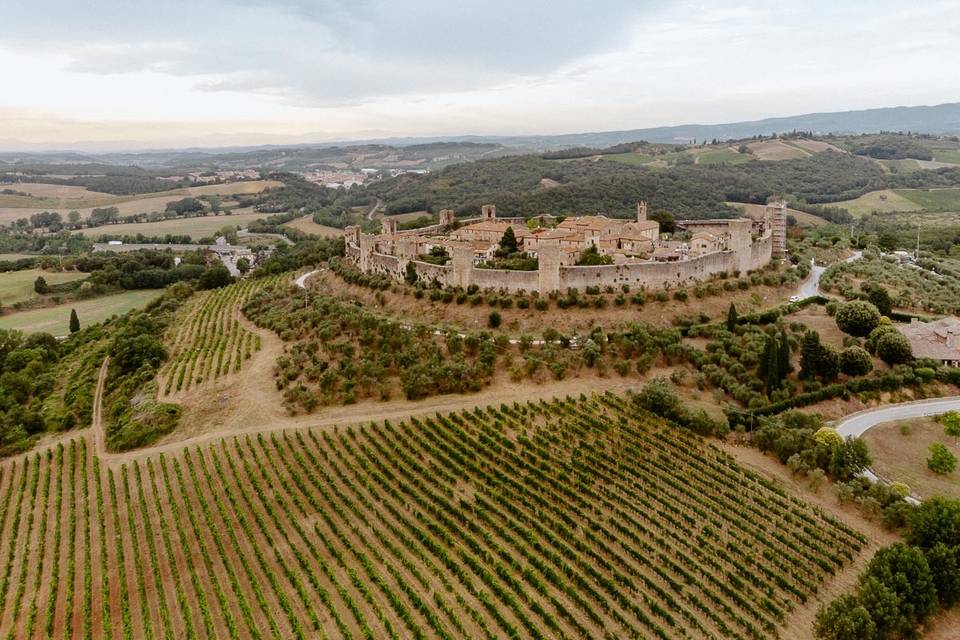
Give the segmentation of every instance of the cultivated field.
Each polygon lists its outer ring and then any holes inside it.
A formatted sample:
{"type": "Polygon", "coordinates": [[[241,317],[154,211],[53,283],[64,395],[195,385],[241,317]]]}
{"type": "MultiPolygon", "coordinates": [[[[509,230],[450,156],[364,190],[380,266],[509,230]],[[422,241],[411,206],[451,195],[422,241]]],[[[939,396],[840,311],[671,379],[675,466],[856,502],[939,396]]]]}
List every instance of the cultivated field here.
{"type": "Polygon", "coordinates": [[[259,213],[233,213],[229,215],[222,213],[218,215],[211,215],[153,222],[105,225],[89,229],[84,229],[74,232],[83,234],[94,239],[102,235],[113,235],[117,236],[142,234],[149,237],[169,234],[180,235],[188,235],[195,240],[200,238],[213,236],[216,232],[226,226],[238,226],[245,229],[252,221],[265,218],[269,214],[259,213]]]}
{"type": "Polygon", "coordinates": [[[827,142],[817,140],[799,139],[793,139],[789,141],[790,145],[795,146],[812,153],[818,153],[828,151],[832,151],[840,153],[846,153],[845,151],[827,142]]]}
{"type": "Polygon", "coordinates": [[[287,226],[297,229],[306,233],[326,237],[339,237],[343,235],[343,229],[328,226],[315,223],[310,216],[304,216],[284,224],[287,226]]]}
{"type": "MultiPolygon", "coordinates": [[[[256,180],[185,188],[155,193],[133,196],[111,196],[95,202],[63,202],[47,204],[46,202],[24,202],[12,206],[8,204],[0,207],[0,224],[6,224],[21,218],[29,218],[30,215],[44,211],[57,211],[64,217],[72,210],[77,210],[83,218],[87,218],[94,207],[117,206],[120,216],[163,211],[168,203],[190,196],[215,195],[228,196],[256,194],[267,188],[283,186],[281,182],[266,180],[256,180]],[[86,206],[74,206],[80,204],[86,206]]],[[[21,190],[19,185],[14,184],[9,187],[15,190],[21,190]]]]}
{"type": "Polygon", "coordinates": [[[869,192],[853,200],[841,201],[831,204],[835,206],[845,208],[854,216],[861,216],[875,211],[883,213],[911,211],[915,211],[920,208],[916,203],[902,195],[897,191],[887,189],[869,192]]]}
{"type": "Polygon", "coordinates": [[[162,290],[130,290],[122,293],[66,303],[56,306],[22,311],[0,316],[0,329],[14,329],[29,333],[45,332],[57,336],[68,334],[70,310],[76,308],[82,327],[105,320],[114,315],[121,315],[133,309],[140,308],[161,294],[162,290]]]}
{"type": "Polygon", "coordinates": [[[723,148],[721,149],[709,149],[698,154],[696,158],[697,164],[709,165],[712,164],[742,164],[755,159],[751,154],[742,154],[732,148],[723,148]]]}
{"type": "Polygon", "coordinates": [[[811,154],[807,151],[778,140],[773,140],[769,141],[753,142],[746,145],[753,155],[762,160],[782,160],[806,157],[811,154]]]}
{"type": "MultiPolygon", "coordinates": [[[[787,209],[786,213],[795,217],[799,224],[814,226],[822,226],[827,224],[827,220],[809,213],[792,209],[787,209]]],[[[758,219],[764,216],[766,207],[764,205],[727,202],[726,204],[739,208],[749,217],[758,219]]]]}
{"type": "Polygon", "coordinates": [[[0,273],[0,305],[7,307],[17,303],[32,300],[39,297],[33,288],[37,277],[42,276],[50,286],[87,278],[88,274],[74,271],[58,272],[50,272],[39,269],[30,269],[0,273]]]}
{"type": "Polygon", "coordinates": [[[902,189],[895,192],[902,196],[915,203],[920,208],[931,211],[960,211],[960,189],[932,189],[928,190],[920,189],[902,189]]]}
{"type": "Polygon", "coordinates": [[[162,396],[168,396],[240,371],[243,362],[261,347],[261,337],[240,326],[241,308],[250,295],[264,286],[281,283],[285,276],[275,276],[253,280],[242,280],[232,285],[193,296],[182,313],[182,320],[171,327],[167,340],[169,358],[160,373],[159,388],[162,396]]]}
{"type": "Polygon", "coordinates": [[[871,428],[862,436],[868,445],[873,462],[872,469],[889,480],[906,483],[918,496],[927,498],[937,495],[960,498],[960,475],[956,472],[946,475],[937,474],[927,468],[926,461],[930,454],[929,448],[932,443],[942,443],[956,455],[960,455],[956,439],[945,435],[943,426],[930,417],[914,420],[885,423],[871,428]]]}
{"type": "Polygon", "coordinates": [[[32,254],[14,253],[0,253],[0,262],[9,261],[16,261],[22,259],[37,257],[32,254]]]}
{"type": "Polygon", "coordinates": [[[344,429],[299,431],[221,440],[164,455],[100,461],[82,439],[0,464],[0,633],[8,637],[243,638],[584,638],[623,637],[768,639],[777,637],[788,614],[859,554],[865,537],[790,496],[700,440],[632,408],[628,399],[608,396],[508,406],[344,429]]]}

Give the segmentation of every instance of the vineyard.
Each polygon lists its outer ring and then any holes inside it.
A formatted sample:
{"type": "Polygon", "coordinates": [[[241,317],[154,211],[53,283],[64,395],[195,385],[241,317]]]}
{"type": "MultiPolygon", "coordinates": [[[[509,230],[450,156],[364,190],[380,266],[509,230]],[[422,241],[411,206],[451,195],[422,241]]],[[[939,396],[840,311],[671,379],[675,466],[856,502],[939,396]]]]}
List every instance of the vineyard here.
{"type": "Polygon", "coordinates": [[[182,319],[172,326],[168,338],[170,357],[159,374],[159,387],[162,397],[188,390],[209,381],[240,371],[243,362],[260,349],[261,341],[258,335],[242,327],[240,323],[241,307],[251,295],[262,288],[280,283],[283,279],[280,275],[266,278],[242,280],[229,286],[198,294],[189,302],[182,319]]]}
{"type": "Polygon", "coordinates": [[[637,409],[629,397],[609,395],[489,408],[389,424],[239,437],[120,465],[97,459],[82,438],[0,465],[0,638],[627,638],[774,638],[790,610],[808,599],[866,543],[863,536],[789,496],[697,438],[637,409]]]}

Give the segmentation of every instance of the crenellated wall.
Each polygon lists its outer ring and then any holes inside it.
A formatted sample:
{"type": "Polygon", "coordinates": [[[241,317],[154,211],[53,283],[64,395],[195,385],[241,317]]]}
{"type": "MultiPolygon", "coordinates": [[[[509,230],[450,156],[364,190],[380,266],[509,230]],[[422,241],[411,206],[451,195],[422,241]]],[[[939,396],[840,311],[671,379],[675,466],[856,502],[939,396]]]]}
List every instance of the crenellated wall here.
{"type": "Polygon", "coordinates": [[[398,256],[375,253],[375,237],[352,229],[347,232],[346,253],[364,272],[382,274],[399,281],[404,279],[407,263],[413,264],[422,282],[437,282],[443,286],[457,286],[465,288],[473,284],[482,289],[499,289],[515,292],[521,291],[547,293],[591,286],[619,286],[626,284],[634,288],[659,289],[687,286],[721,272],[733,273],[759,269],[770,263],[773,241],[769,233],[755,239],[751,237],[751,222],[746,219],[726,222],[731,235],[726,249],[674,262],[647,261],[597,266],[560,266],[559,246],[544,245],[539,252],[539,270],[521,271],[482,269],[475,266],[473,252],[467,244],[454,245],[450,262],[445,265],[437,265],[413,259],[404,241],[397,241],[398,256]]]}
{"type": "Polygon", "coordinates": [[[642,287],[651,289],[672,288],[707,279],[710,275],[724,271],[731,272],[736,269],[737,261],[735,253],[730,251],[712,253],[678,262],[647,262],[617,265],[560,267],[560,291],[572,288],[582,289],[588,286],[617,286],[628,284],[633,288],[642,287]]]}

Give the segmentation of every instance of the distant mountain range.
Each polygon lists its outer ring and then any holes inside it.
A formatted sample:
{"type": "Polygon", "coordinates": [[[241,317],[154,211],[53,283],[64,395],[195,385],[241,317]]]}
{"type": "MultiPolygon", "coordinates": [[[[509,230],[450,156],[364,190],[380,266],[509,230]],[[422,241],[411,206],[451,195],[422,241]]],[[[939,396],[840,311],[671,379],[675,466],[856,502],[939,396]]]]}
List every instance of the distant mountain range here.
{"type": "Polygon", "coordinates": [[[397,148],[443,143],[464,142],[501,146],[506,153],[536,152],[574,147],[601,147],[642,140],[658,143],[687,143],[691,141],[740,139],[796,131],[810,131],[818,135],[872,133],[882,131],[908,132],[947,135],[960,135],[960,102],[929,106],[895,107],[839,112],[817,113],[722,124],[694,124],[616,131],[562,134],[556,135],[399,137],[289,145],[264,145],[244,147],[180,149],[123,153],[32,152],[0,153],[0,161],[85,162],[99,161],[116,164],[177,165],[216,163],[217,156],[247,154],[262,156],[272,151],[282,155],[285,150],[314,149],[360,145],[380,145],[397,148]]]}

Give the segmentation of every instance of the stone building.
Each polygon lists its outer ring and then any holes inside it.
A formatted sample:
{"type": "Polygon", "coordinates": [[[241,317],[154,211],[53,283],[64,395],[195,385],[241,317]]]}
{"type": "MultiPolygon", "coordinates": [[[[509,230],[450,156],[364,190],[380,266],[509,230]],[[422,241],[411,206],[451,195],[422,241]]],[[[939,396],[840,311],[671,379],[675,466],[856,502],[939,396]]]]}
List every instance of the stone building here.
{"type": "Polygon", "coordinates": [[[497,218],[494,205],[483,205],[479,219],[464,221],[464,226],[454,229],[452,211],[441,211],[441,224],[421,229],[397,232],[395,226],[387,222],[381,235],[362,234],[357,226],[346,229],[346,253],[363,272],[384,274],[401,281],[410,262],[421,279],[445,285],[548,293],[589,286],[617,286],[625,284],[646,288],[672,288],[703,280],[718,272],[743,273],[769,264],[775,247],[786,240],[774,237],[786,227],[774,227],[772,209],[763,220],[729,219],[678,221],[677,226],[691,235],[687,241],[662,240],[658,222],[648,220],[646,203],[639,203],[635,220],[614,219],[601,215],[569,217],[552,228],[529,229],[522,218],[497,218]],[[538,259],[536,272],[488,268],[504,232],[512,228],[520,250],[538,259]],[[583,251],[593,248],[612,259],[613,264],[584,266],[576,265],[583,251]],[[418,259],[436,247],[443,247],[451,259],[440,265],[418,259]]]}

